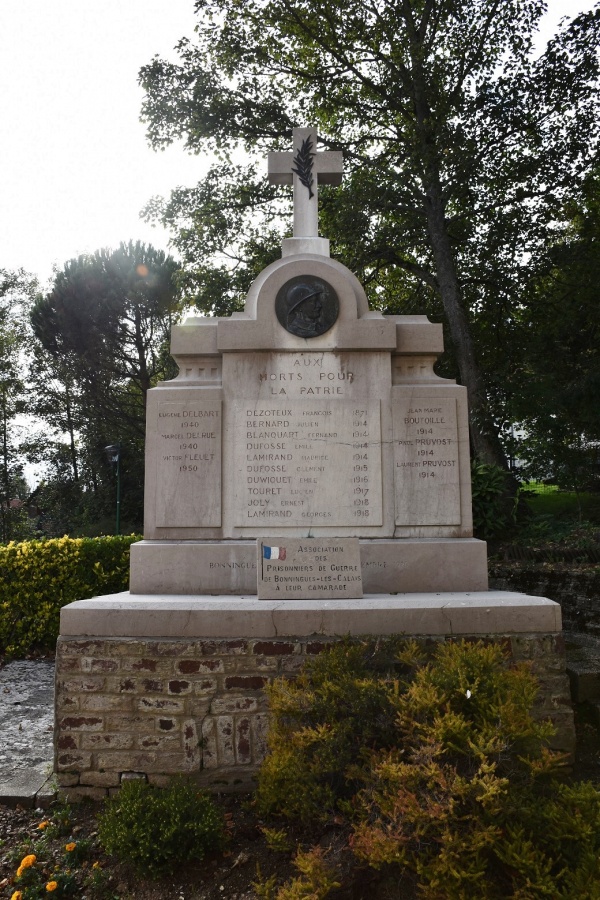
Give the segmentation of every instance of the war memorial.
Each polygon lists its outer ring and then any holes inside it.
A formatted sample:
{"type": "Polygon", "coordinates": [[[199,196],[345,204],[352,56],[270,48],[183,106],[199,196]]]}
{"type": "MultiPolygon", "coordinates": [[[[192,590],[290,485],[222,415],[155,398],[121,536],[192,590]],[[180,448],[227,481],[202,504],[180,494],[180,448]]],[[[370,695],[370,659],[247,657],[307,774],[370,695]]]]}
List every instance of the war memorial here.
{"type": "Polygon", "coordinates": [[[159,785],[180,772],[215,790],[248,788],[265,753],[269,714],[263,687],[275,677],[297,673],[306,659],[340,636],[405,634],[429,641],[465,637],[502,642],[514,659],[530,659],[540,682],[539,713],[555,721],[557,748],[572,750],[574,736],[558,604],[544,598],[488,589],[486,544],[473,538],[466,388],[434,374],[434,364],[443,350],[442,327],[423,316],[385,316],[369,309],[363,286],[350,271],[329,256],[329,241],[318,234],[318,186],[342,181],[342,153],[318,151],[316,131],[295,128],[291,152],[269,154],[269,180],[294,186],[294,232],[282,245],[282,257],[259,274],[246,298],[244,311],[227,318],[192,317],[173,329],[171,349],[180,375],[150,391],[147,412],[144,539],[131,547],[130,592],[75,602],[62,610],[57,656],[55,765],[60,787],[67,795],[101,797],[137,776],[159,785]]]}

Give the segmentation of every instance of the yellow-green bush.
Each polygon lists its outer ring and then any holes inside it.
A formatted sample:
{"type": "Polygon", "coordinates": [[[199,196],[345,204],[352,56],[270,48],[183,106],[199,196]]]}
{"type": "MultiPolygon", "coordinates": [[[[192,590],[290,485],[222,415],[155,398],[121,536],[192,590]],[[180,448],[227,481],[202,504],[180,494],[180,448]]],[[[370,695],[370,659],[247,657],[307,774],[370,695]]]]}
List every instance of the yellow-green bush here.
{"type": "Polygon", "coordinates": [[[327,868],[313,865],[281,889],[264,882],[261,896],[276,900],[333,896],[341,875],[345,892],[354,896],[420,898],[427,900],[539,900],[545,898],[595,900],[600,897],[600,791],[591,783],[570,785],[561,780],[564,757],[547,749],[552,726],[534,720],[530,712],[538,687],[527,665],[510,663],[499,646],[465,642],[441,642],[427,659],[416,642],[408,641],[396,654],[396,667],[383,668],[386,641],[341,641],[308,665],[294,684],[281,679],[268,689],[272,715],[269,737],[270,752],[259,774],[257,804],[260,812],[289,820],[289,843],[295,835],[318,846],[331,845],[327,868]]]}
{"type": "Polygon", "coordinates": [[[38,540],[0,545],[0,653],[12,658],[21,657],[31,652],[53,650],[58,635],[60,609],[69,603],[97,595],[127,590],[129,574],[129,549],[132,542],[140,539],[138,535],[92,538],[67,538],[38,540]]]}

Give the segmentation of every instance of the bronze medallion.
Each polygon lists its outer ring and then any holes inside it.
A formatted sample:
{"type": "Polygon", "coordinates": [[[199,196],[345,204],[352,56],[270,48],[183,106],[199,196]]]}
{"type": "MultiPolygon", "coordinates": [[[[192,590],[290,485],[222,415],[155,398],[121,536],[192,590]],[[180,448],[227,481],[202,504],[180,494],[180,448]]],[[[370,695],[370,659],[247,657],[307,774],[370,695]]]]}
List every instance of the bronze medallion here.
{"type": "Polygon", "coordinates": [[[289,333],[304,338],[316,337],[328,331],[335,323],[339,314],[339,301],[336,291],[327,281],[312,275],[296,276],[285,283],[276,294],[275,310],[279,322],[289,333]]]}

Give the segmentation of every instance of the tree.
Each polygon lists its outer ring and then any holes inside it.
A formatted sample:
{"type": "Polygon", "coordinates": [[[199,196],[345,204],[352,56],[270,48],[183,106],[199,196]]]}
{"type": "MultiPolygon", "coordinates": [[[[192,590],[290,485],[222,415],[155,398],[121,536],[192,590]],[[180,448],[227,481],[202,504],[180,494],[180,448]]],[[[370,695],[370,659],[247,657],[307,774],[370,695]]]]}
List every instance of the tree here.
{"type": "Polygon", "coordinates": [[[549,245],[546,259],[529,286],[527,301],[520,312],[517,324],[522,333],[520,341],[526,348],[521,367],[513,387],[510,404],[514,420],[525,434],[517,449],[526,462],[526,470],[532,477],[555,480],[562,487],[578,490],[600,485],[600,324],[598,316],[598,285],[600,281],[600,172],[596,171],[584,183],[581,198],[564,206],[565,234],[549,245]]]}
{"type": "Polygon", "coordinates": [[[20,513],[11,506],[11,501],[27,499],[22,495],[28,491],[23,478],[23,461],[20,453],[23,427],[19,420],[28,409],[25,370],[29,336],[27,318],[27,307],[37,287],[36,280],[22,270],[16,271],[0,270],[0,511],[0,540],[9,541],[16,534],[15,530],[20,513]]]}
{"type": "MultiPolygon", "coordinates": [[[[168,352],[171,325],[181,308],[180,291],[176,282],[178,264],[161,251],[139,243],[121,244],[117,251],[103,250],[68,262],[56,276],[50,293],[38,296],[31,311],[31,322],[41,349],[36,353],[31,372],[36,385],[34,411],[54,429],[54,442],[51,454],[55,476],[49,482],[63,482],[65,462],[70,461],[71,480],[80,486],[65,485],[65,504],[79,506],[78,516],[98,519],[111,517],[114,501],[113,476],[103,448],[118,441],[122,444],[123,517],[131,526],[139,528],[141,524],[146,393],[156,382],[176,375],[176,368],[168,352]]],[[[45,495],[56,497],[60,490],[46,486],[45,495]]],[[[30,457],[39,452],[39,441],[30,445],[30,457]]]]}
{"type": "MultiPolygon", "coordinates": [[[[478,329],[489,338],[496,320],[510,325],[525,273],[554,226],[563,200],[588,169],[597,149],[599,121],[597,91],[600,12],[585,13],[565,25],[538,60],[532,56],[532,39],[545,6],[543,0],[350,0],[338,5],[326,0],[198,0],[197,43],[181,40],[179,65],[156,59],[140,71],[146,94],[143,110],[151,143],[158,148],[184,136],[189,150],[217,149],[225,158],[240,143],[256,152],[288,147],[293,125],[315,123],[327,148],[344,150],[348,171],[344,188],[324,193],[323,223],[339,257],[364,279],[375,302],[389,310],[389,299],[426,291],[429,309],[444,313],[461,381],[469,388],[473,450],[483,461],[506,463],[499,437],[498,392],[475,345],[478,329]]],[[[179,228],[178,244],[187,260],[224,247],[238,232],[238,250],[252,249],[256,238],[239,242],[240,223],[265,208],[269,230],[278,215],[271,203],[278,193],[229,170],[224,184],[216,166],[197,190],[176,193],[159,214],[179,228]]],[[[251,278],[261,253],[253,253],[245,273],[235,270],[232,281],[243,285],[251,278]]],[[[222,266],[201,275],[202,286],[226,278],[222,266]]],[[[203,304],[214,304],[214,292],[209,290],[203,304]]]]}

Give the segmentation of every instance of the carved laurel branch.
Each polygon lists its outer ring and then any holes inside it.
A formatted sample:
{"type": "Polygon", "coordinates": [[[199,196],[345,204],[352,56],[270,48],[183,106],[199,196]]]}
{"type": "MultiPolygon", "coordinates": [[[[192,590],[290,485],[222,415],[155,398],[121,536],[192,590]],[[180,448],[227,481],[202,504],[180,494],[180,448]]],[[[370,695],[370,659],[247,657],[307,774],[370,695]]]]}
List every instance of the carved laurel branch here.
{"type": "Polygon", "coordinates": [[[314,196],[312,188],[314,181],[312,172],[313,168],[313,158],[315,154],[312,147],[312,140],[308,136],[302,143],[300,148],[296,156],[293,160],[294,165],[291,171],[298,175],[300,182],[309,190],[309,200],[314,196]]]}

